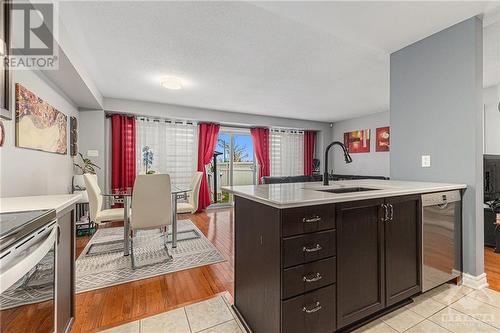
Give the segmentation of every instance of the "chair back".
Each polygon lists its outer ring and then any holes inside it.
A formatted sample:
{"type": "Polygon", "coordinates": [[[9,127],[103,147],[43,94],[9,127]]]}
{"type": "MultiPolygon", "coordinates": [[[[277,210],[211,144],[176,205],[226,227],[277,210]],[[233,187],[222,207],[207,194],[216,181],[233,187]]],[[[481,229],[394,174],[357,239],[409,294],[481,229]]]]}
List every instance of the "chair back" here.
{"type": "Polygon", "coordinates": [[[103,201],[101,193],[102,193],[97,181],[97,175],[93,174],[83,174],[84,179],[87,193],[89,202],[90,218],[91,221],[97,222],[96,219],[97,215],[102,209],[102,203],[103,201]]]}
{"type": "Polygon", "coordinates": [[[199,195],[199,194],[203,173],[198,171],[197,173],[196,171],[192,178],[190,187],[191,191],[190,195],[188,199],[189,203],[194,207],[195,211],[198,209],[199,195]]]}
{"type": "Polygon", "coordinates": [[[151,175],[138,175],[135,180],[132,197],[132,202],[131,206],[132,210],[130,225],[133,230],[140,229],[151,229],[172,224],[172,204],[171,183],[170,176],[166,174],[153,174],[151,175]]]}

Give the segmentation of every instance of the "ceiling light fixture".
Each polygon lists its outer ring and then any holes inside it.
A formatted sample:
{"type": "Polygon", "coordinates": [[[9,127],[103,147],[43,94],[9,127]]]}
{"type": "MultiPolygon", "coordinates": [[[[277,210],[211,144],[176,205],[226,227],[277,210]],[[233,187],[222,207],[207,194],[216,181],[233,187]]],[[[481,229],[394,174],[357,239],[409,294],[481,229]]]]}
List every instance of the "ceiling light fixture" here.
{"type": "Polygon", "coordinates": [[[162,78],[161,77],[160,84],[161,86],[167,89],[176,90],[182,89],[183,87],[183,83],[181,79],[177,77],[171,76],[166,76],[162,78]]]}

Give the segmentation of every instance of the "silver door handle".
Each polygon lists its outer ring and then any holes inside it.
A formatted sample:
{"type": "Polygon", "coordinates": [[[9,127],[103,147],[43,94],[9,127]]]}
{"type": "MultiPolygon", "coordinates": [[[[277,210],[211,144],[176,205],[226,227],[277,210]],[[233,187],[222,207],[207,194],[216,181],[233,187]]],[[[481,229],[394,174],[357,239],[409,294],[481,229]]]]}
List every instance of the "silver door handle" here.
{"type": "Polygon", "coordinates": [[[303,307],[302,311],[308,314],[316,312],[322,309],[322,308],[319,301],[317,302],[316,302],[312,308],[309,308],[306,306],[303,307]]]}
{"type": "Polygon", "coordinates": [[[384,217],[382,219],[383,222],[387,222],[389,217],[388,207],[387,204],[381,204],[381,206],[384,210],[384,217]]]}
{"type": "Polygon", "coordinates": [[[316,282],[322,279],[322,277],[320,273],[318,271],[313,277],[303,276],[303,281],[307,283],[316,282]]]}
{"type": "Polygon", "coordinates": [[[392,204],[389,204],[390,212],[390,221],[393,221],[394,217],[394,208],[392,204]]]}
{"type": "Polygon", "coordinates": [[[302,249],[303,252],[308,252],[306,253],[315,252],[322,250],[322,248],[320,244],[317,244],[313,247],[308,247],[304,246],[302,249]]]}
{"type": "Polygon", "coordinates": [[[321,217],[317,216],[310,218],[305,218],[305,216],[302,220],[303,223],[312,223],[319,222],[321,221],[321,217]]]}

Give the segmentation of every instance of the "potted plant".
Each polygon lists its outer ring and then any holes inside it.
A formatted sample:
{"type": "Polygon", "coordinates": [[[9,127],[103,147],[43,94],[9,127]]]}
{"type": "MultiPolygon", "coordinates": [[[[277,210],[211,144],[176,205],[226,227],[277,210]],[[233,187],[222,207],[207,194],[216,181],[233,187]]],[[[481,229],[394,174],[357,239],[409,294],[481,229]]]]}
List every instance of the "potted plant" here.
{"type": "Polygon", "coordinates": [[[151,168],[153,164],[154,158],[154,154],[150,147],[148,146],[144,146],[142,150],[143,158],[143,163],[146,175],[147,174],[153,174],[156,172],[153,170],[151,170],[151,168]]]}
{"type": "Polygon", "coordinates": [[[74,163],[74,165],[81,173],[73,176],[73,181],[72,188],[73,192],[78,191],[82,191],[82,202],[87,202],[88,200],[86,191],[85,182],[83,176],[85,174],[96,174],[96,169],[100,169],[100,167],[94,163],[88,158],[85,158],[80,152],[79,154],[81,161],[80,163],[74,163]]]}

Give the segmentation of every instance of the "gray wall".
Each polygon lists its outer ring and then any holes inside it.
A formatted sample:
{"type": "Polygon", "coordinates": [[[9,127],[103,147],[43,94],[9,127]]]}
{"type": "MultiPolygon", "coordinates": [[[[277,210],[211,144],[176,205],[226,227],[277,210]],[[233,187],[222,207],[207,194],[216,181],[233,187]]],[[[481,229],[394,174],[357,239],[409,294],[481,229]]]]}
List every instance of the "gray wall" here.
{"type": "Polygon", "coordinates": [[[464,199],[464,271],[470,274],[477,275],[484,273],[483,243],[482,176],[482,142],[483,138],[482,113],[482,22],[476,18],[471,18],[391,54],[390,93],[391,149],[390,169],[392,179],[463,183],[468,186],[464,199]],[[424,153],[431,155],[431,168],[421,168],[421,157],[424,153]]]}
{"type": "Polygon", "coordinates": [[[332,140],[343,142],[343,136],[345,132],[363,129],[371,129],[370,153],[359,153],[351,154],[353,162],[349,164],[344,163],[343,154],[334,148],[334,151],[329,153],[333,156],[333,167],[334,173],[341,174],[369,175],[378,176],[385,176],[389,177],[390,173],[390,152],[376,152],[376,128],[381,127],[389,126],[390,118],[389,112],[382,112],[367,116],[340,121],[333,124],[332,135],[332,140]]]}
{"type": "Polygon", "coordinates": [[[484,92],[484,154],[491,154],[500,155],[500,112],[498,108],[498,105],[500,101],[500,86],[492,86],[485,89],[484,92]]]}
{"type": "Polygon", "coordinates": [[[85,156],[91,159],[94,163],[100,167],[96,172],[101,189],[105,189],[106,156],[104,135],[105,131],[105,115],[103,110],[87,110],[89,111],[80,112],[79,131],[79,141],[78,150],[85,156]],[[87,150],[95,150],[99,153],[97,157],[91,157],[87,156],[87,150]]]}
{"type": "MultiPolygon", "coordinates": [[[[1,175],[0,186],[0,197],[34,195],[70,193],[73,171],[73,159],[69,154],[69,134],[68,138],[68,155],[62,155],[15,147],[15,120],[4,121],[5,132],[5,143],[0,149],[0,171],[1,175]]],[[[18,70],[13,73],[13,84],[20,83],[57,109],[68,116],[78,116],[78,110],[62,92],[47,79],[44,75],[37,71],[18,70]]],[[[15,90],[12,86],[12,111],[14,115],[15,90]]],[[[68,133],[69,131],[69,117],[68,119],[68,133]]]]}

